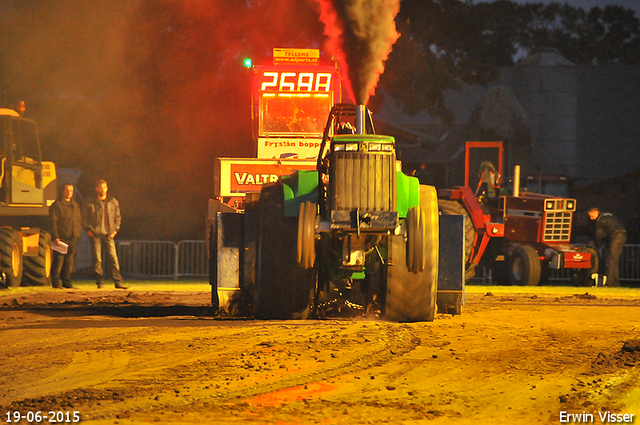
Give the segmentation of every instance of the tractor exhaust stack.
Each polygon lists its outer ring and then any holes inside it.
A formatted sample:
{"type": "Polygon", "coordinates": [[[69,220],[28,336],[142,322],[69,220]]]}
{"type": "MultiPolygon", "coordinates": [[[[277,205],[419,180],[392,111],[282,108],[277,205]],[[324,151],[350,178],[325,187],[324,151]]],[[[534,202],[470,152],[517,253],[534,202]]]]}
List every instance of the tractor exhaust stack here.
{"type": "Polygon", "coordinates": [[[365,134],[366,124],[365,126],[366,114],[366,105],[357,105],[356,108],[355,127],[356,125],[356,134],[360,135],[365,134]]]}

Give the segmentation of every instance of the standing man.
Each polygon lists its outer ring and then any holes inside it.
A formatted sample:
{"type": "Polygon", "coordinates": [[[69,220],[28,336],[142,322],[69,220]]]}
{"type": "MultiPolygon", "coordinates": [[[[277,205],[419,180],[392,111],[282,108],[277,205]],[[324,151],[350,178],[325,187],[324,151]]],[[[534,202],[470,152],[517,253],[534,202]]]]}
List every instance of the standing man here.
{"type": "Polygon", "coordinates": [[[78,240],[81,235],[82,223],[81,212],[79,204],[73,199],[74,187],[71,183],[65,183],[62,188],[62,196],[52,204],[49,211],[50,218],[52,223],[51,232],[51,237],[56,246],[60,246],[62,241],[68,245],[66,253],[61,252],[56,249],[53,250],[53,262],[51,272],[51,279],[53,288],[74,288],[70,278],[73,268],[73,262],[76,251],[78,240]],[[60,283],[60,278],[62,281],[62,286],[60,283]]]}
{"type": "Polygon", "coordinates": [[[595,221],[595,242],[598,246],[604,239],[608,244],[608,249],[606,267],[606,284],[610,286],[619,286],[619,260],[622,250],[627,238],[625,228],[613,214],[606,212],[601,212],[598,208],[594,207],[588,211],[590,219],[595,221]]]}
{"type": "Polygon", "coordinates": [[[102,288],[103,283],[102,250],[104,249],[107,255],[110,272],[116,288],[121,289],[128,289],[122,285],[122,281],[114,238],[119,230],[121,222],[121,217],[119,203],[114,197],[108,195],[108,186],[106,180],[98,180],[95,187],[96,195],[87,202],[84,207],[84,226],[91,239],[92,247],[94,271],[98,288],[102,288]]]}

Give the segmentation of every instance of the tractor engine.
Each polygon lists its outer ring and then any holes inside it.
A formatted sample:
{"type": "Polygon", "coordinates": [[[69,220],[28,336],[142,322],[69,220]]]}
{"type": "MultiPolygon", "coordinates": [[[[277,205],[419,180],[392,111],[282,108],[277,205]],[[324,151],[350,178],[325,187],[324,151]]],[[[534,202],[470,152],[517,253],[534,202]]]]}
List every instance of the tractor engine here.
{"type": "Polygon", "coordinates": [[[335,229],[349,229],[358,231],[363,228],[371,230],[386,230],[395,228],[398,223],[398,215],[396,211],[396,159],[393,139],[387,136],[340,135],[333,137],[329,161],[332,165],[329,172],[329,191],[327,200],[328,208],[331,212],[331,227],[335,229]]]}

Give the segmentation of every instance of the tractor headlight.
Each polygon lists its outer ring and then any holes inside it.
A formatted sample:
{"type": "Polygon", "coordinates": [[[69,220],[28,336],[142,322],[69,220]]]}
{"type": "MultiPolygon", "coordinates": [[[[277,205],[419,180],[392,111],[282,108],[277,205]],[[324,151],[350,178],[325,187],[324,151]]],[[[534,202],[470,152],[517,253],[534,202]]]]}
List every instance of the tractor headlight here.
{"type": "Polygon", "coordinates": [[[333,150],[334,152],[353,151],[358,151],[358,143],[337,143],[333,145],[333,150]]]}
{"type": "Polygon", "coordinates": [[[345,146],[345,150],[348,151],[358,151],[358,143],[346,143],[345,146]]]}
{"type": "Polygon", "coordinates": [[[385,143],[373,142],[368,144],[368,150],[371,151],[375,151],[392,152],[393,150],[393,144],[385,143]]]}
{"type": "Polygon", "coordinates": [[[382,144],[380,143],[369,143],[368,148],[369,151],[381,151],[382,149],[382,144]]]}
{"type": "Polygon", "coordinates": [[[555,202],[552,200],[550,201],[546,201],[545,210],[554,210],[555,206],[555,202]]]}

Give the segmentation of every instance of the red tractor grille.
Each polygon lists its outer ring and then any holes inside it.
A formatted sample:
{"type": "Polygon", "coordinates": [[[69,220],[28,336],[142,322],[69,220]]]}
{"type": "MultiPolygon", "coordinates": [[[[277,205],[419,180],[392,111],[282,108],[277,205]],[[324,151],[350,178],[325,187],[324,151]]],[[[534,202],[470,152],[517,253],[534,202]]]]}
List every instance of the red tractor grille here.
{"type": "Polygon", "coordinates": [[[569,242],[571,237],[571,232],[572,212],[546,212],[544,220],[543,237],[543,242],[569,242]]]}

